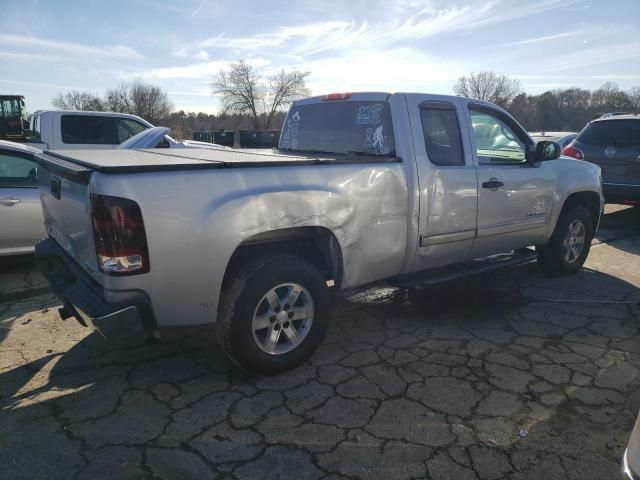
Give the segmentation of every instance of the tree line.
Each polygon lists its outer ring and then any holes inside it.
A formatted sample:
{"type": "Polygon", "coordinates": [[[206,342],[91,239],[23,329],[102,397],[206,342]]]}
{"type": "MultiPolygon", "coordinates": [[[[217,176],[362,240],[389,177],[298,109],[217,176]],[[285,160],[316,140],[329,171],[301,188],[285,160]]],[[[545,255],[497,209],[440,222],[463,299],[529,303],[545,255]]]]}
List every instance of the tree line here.
{"type": "Polygon", "coordinates": [[[202,112],[196,113],[175,110],[166,93],[157,86],[138,80],[107,90],[104,96],[76,90],[58,94],[51,102],[54,107],[65,110],[104,111],[133,114],[141,117],[153,124],[170,127],[175,135],[181,138],[190,138],[193,132],[200,131],[251,129],[280,129],[283,123],[287,108],[293,101],[311,94],[305,83],[311,72],[294,69],[287,71],[283,69],[273,75],[265,77],[260,75],[254,66],[244,61],[239,61],[220,71],[211,78],[211,93],[219,98],[223,107],[222,112],[218,115],[207,114],[202,112]]]}
{"type": "Polygon", "coordinates": [[[523,91],[519,81],[504,75],[499,75],[493,72],[480,72],[461,76],[453,87],[454,94],[492,102],[508,110],[529,131],[580,131],[586,123],[604,113],[613,112],[640,112],[640,86],[634,87],[625,92],[620,89],[616,83],[607,82],[597,89],[592,91],[576,87],[550,90],[540,94],[528,94],[523,91]]]}
{"type": "Polygon", "coordinates": [[[52,101],[53,107],[65,110],[96,111],[106,111],[136,115],[154,124],[166,117],[174,110],[173,104],[169,101],[167,93],[162,91],[160,87],[138,80],[127,83],[123,82],[117,87],[108,89],[103,97],[92,93],[75,90],[58,94],[52,101]]]}

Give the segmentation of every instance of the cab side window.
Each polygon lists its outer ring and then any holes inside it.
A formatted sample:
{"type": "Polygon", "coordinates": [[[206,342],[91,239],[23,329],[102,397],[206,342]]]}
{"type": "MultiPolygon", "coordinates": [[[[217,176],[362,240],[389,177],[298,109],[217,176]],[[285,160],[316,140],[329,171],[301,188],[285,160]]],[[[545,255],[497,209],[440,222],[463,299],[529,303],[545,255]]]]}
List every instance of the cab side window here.
{"type": "Polygon", "coordinates": [[[460,129],[455,108],[453,105],[445,104],[435,104],[431,106],[427,104],[421,108],[421,118],[426,151],[430,161],[434,164],[440,166],[448,166],[465,165],[461,139],[460,129]]]}
{"type": "Polygon", "coordinates": [[[115,120],[111,117],[104,117],[97,115],[63,115],[61,118],[61,134],[63,143],[70,144],[102,144],[106,145],[120,143],[115,140],[113,132],[115,120]]]}
{"type": "Polygon", "coordinates": [[[32,160],[26,158],[15,153],[0,152],[0,188],[12,188],[37,187],[37,164],[32,160]]]}
{"type": "Polygon", "coordinates": [[[480,164],[519,164],[526,162],[526,145],[518,136],[514,130],[496,115],[483,110],[475,110],[471,109],[470,111],[476,151],[477,157],[480,164]]]}

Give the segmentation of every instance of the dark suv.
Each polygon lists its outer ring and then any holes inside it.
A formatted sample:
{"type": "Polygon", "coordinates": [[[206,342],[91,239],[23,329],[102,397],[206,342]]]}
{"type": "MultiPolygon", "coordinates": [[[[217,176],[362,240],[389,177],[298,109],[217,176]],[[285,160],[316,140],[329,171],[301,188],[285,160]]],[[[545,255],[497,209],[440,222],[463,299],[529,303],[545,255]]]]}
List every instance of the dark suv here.
{"type": "Polygon", "coordinates": [[[562,150],[562,154],[570,157],[595,163],[602,168],[603,183],[603,193],[608,203],[640,204],[640,114],[627,114],[596,119],[587,124],[574,141],[562,150]]]}

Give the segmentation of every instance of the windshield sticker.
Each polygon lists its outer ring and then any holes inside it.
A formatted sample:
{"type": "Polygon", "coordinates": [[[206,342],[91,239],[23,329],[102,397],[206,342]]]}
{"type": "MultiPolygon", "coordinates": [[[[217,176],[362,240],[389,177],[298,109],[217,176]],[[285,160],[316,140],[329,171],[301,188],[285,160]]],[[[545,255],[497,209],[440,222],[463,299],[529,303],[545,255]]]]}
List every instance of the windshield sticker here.
{"type": "Polygon", "coordinates": [[[385,148],[384,147],[384,138],[382,134],[383,128],[382,124],[381,126],[377,127],[373,134],[373,147],[379,149],[385,148]]]}
{"type": "Polygon", "coordinates": [[[378,125],[382,123],[384,111],[384,106],[381,104],[373,104],[375,105],[360,106],[357,111],[356,122],[357,125],[378,125]]]}
{"type": "Polygon", "coordinates": [[[371,152],[384,155],[389,153],[391,151],[389,147],[385,145],[385,138],[383,134],[383,126],[381,125],[376,128],[366,128],[365,133],[365,138],[363,144],[364,150],[371,152]]]}

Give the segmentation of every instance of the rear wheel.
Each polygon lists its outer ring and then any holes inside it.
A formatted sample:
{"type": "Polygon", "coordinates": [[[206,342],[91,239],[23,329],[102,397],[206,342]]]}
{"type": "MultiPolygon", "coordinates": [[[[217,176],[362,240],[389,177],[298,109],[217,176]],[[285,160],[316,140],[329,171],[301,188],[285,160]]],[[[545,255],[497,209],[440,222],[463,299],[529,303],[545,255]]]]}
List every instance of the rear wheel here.
{"type": "Polygon", "coordinates": [[[219,342],[225,352],[233,361],[249,371],[262,374],[275,374],[295,367],[308,359],[320,343],[327,329],[330,309],[330,295],[324,279],[317,269],[304,260],[288,255],[275,255],[250,262],[241,267],[236,274],[222,300],[221,314],[216,327],[219,342]]]}
{"type": "Polygon", "coordinates": [[[575,206],[562,212],[551,237],[546,245],[536,247],[539,265],[546,271],[554,275],[564,275],[574,273],[581,269],[588,255],[593,234],[593,222],[587,209],[581,206],[575,206]]]}

